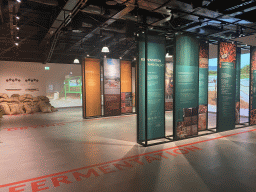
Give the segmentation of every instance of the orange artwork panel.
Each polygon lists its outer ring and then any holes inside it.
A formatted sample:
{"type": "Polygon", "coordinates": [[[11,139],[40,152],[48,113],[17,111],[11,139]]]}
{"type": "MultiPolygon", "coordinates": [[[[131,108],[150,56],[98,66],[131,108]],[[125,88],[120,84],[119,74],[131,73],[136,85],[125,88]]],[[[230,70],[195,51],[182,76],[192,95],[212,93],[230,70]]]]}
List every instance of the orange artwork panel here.
{"type": "Polygon", "coordinates": [[[101,99],[100,72],[100,60],[98,59],[90,59],[86,58],[85,61],[85,82],[86,102],[86,116],[89,117],[96,116],[100,116],[101,114],[101,99]]]}
{"type": "Polygon", "coordinates": [[[129,61],[121,61],[121,92],[132,92],[132,73],[131,62],[129,61]]]}

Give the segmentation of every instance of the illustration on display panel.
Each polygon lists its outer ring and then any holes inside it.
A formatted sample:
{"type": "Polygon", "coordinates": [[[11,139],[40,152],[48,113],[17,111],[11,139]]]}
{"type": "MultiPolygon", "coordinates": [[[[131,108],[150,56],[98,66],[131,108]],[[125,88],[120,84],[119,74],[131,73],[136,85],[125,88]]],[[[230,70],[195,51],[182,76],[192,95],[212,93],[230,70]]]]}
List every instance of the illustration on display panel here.
{"type": "Polygon", "coordinates": [[[165,80],[165,110],[169,111],[173,110],[173,62],[168,62],[166,63],[165,80]]]}
{"type": "Polygon", "coordinates": [[[208,121],[208,73],[209,53],[209,44],[201,41],[199,44],[199,105],[198,126],[198,130],[205,130],[207,129],[208,121]]]}
{"type": "Polygon", "coordinates": [[[198,133],[197,129],[198,123],[198,108],[183,108],[183,121],[178,122],[177,125],[177,135],[179,139],[183,139],[189,137],[187,136],[197,135],[198,133]]]}
{"type": "Polygon", "coordinates": [[[121,113],[131,113],[133,112],[132,101],[132,68],[131,63],[130,61],[126,61],[122,60],[121,63],[121,113]]]}
{"type": "Polygon", "coordinates": [[[219,61],[218,65],[217,96],[217,131],[222,131],[229,130],[235,128],[235,110],[236,104],[235,106],[236,84],[236,45],[228,42],[220,42],[219,45],[219,61]]]}
{"type": "Polygon", "coordinates": [[[240,80],[241,64],[241,48],[237,48],[236,55],[237,55],[236,62],[236,92],[235,105],[236,103],[235,112],[235,123],[238,124],[240,123],[240,80]]]}
{"type": "Polygon", "coordinates": [[[251,78],[250,91],[250,108],[249,112],[250,118],[250,125],[255,125],[256,123],[256,47],[251,47],[251,75],[250,80],[251,78]]]}
{"type": "Polygon", "coordinates": [[[120,105],[121,100],[120,95],[120,60],[116,59],[109,59],[105,58],[104,61],[104,110],[104,115],[109,116],[119,115],[121,114],[120,105]]]}

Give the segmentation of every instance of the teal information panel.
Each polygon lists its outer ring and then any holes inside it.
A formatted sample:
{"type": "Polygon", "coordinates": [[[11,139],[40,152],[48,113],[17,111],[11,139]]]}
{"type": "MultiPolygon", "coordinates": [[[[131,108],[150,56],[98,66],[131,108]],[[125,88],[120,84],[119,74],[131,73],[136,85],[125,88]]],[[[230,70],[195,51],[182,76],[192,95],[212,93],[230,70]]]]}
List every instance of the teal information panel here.
{"type": "Polygon", "coordinates": [[[138,112],[137,116],[138,130],[138,141],[145,141],[146,137],[145,138],[146,128],[147,130],[147,140],[151,140],[165,137],[165,79],[165,37],[157,36],[148,36],[148,42],[147,47],[148,51],[147,68],[147,72],[145,66],[145,43],[144,34],[140,34],[138,43],[139,51],[138,74],[138,112]],[[146,84],[146,72],[147,74],[147,87],[146,84]],[[147,104],[147,111],[145,110],[147,104]],[[147,93],[147,99],[146,96],[146,91],[147,93]]]}
{"type": "Polygon", "coordinates": [[[176,37],[176,49],[174,69],[174,119],[173,123],[174,131],[174,139],[180,139],[186,138],[189,136],[198,134],[198,119],[199,81],[199,44],[196,38],[189,36],[181,35],[176,37]]]}
{"type": "Polygon", "coordinates": [[[251,125],[255,125],[256,123],[256,48],[255,46],[251,46],[250,49],[250,74],[250,99],[249,97],[250,102],[249,107],[250,107],[249,112],[249,124],[251,125]]]}
{"type": "Polygon", "coordinates": [[[199,44],[199,97],[198,124],[198,130],[206,130],[208,126],[208,73],[209,53],[209,44],[202,41],[199,44]]]}
{"type": "Polygon", "coordinates": [[[240,123],[240,79],[241,63],[241,48],[238,48],[237,46],[236,55],[236,93],[235,106],[236,104],[235,111],[235,123],[238,124],[240,123]]]}
{"type": "Polygon", "coordinates": [[[235,128],[235,98],[234,98],[236,94],[236,69],[235,71],[236,63],[236,45],[231,43],[225,42],[220,42],[219,45],[219,58],[218,62],[217,83],[217,130],[218,132],[223,131],[230,130],[235,128]]]}

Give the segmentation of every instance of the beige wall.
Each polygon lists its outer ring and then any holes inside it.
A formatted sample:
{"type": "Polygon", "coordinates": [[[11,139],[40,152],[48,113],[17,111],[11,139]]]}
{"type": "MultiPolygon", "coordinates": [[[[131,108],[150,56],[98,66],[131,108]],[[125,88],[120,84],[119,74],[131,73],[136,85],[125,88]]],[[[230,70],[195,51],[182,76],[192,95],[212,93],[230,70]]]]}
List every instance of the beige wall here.
{"type": "Polygon", "coordinates": [[[49,63],[45,65],[41,63],[25,62],[4,61],[0,61],[0,93],[7,93],[9,97],[13,94],[30,94],[34,96],[45,95],[48,93],[46,92],[60,92],[63,88],[65,77],[67,75],[69,75],[71,71],[73,76],[81,76],[81,66],[72,64],[57,64],[49,63]],[[13,82],[6,82],[6,79],[16,79],[20,79],[20,82],[17,81],[13,82]],[[40,80],[37,82],[25,82],[26,79],[35,79],[40,80]],[[5,89],[22,89],[18,91],[8,91],[5,89]],[[31,92],[26,89],[38,89],[38,91],[31,92]],[[53,85],[53,90],[49,91],[49,85],[53,85]],[[45,70],[45,67],[50,67],[50,70],[48,71],[45,70]]]}
{"type": "Polygon", "coordinates": [[[9,97],[13,94],[30,94],[34,96],[45,95],[46,95],[45,82],[45,76],[44,65],[40,64],[41,63],[24,62],[2,61],[0,61],[0,93],[6,93],[9,97]],[[37,82],[25,82],[26,79],[36,79],[39,81],[37,82]],[[5,81],[8,79],[17,79],[21,82],[17,81],[12,82],[8,81],[5,81]],[[8,91],[5,89],[19,89],[21,90],[13,91],[8,91]],[[39,91],[36,91],[32,92],[27,89],[36,89],[39,91]]]}

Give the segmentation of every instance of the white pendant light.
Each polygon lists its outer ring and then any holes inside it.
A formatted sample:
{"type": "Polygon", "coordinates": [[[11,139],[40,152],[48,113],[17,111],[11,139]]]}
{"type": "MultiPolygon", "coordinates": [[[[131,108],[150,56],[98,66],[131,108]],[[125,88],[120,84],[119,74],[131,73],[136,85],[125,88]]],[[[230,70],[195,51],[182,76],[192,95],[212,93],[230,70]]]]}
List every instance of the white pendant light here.
{"type": "Polygon", "coordinates": [[[74,59],[74,63],[80,63],[78,59],[74,59]]]}
{"type": "Polygon", "coordinates": [[[109,53],[109,48],[106,46],[103,47],[101,52],[105,53],[109,53]]]}

